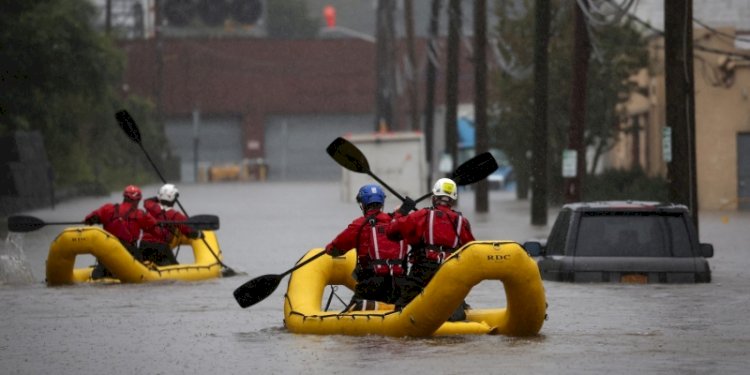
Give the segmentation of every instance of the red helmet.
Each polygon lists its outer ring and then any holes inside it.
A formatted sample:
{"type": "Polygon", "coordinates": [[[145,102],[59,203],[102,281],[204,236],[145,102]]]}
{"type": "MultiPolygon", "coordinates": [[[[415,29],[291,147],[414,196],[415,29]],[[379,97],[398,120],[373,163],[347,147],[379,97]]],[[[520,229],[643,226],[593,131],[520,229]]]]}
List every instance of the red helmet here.
{"type": "Polygon", "coordinates": [[[134,185],[130,185],[125,188],[123,192],[123,196],[127,199],[135,201],[137,201],[141,200],[142,196],[142,192],[141,192],[140,188],[134,185]]]}

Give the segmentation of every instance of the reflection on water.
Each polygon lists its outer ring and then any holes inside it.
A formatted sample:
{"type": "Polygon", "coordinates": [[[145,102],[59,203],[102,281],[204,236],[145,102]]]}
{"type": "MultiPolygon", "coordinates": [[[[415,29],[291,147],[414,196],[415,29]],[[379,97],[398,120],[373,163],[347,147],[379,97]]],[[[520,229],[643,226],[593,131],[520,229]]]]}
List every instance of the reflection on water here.
{"type": "MultiPolygon", "coordinates": [[[[717,214],[702,212],[701,240],[715,245],[716,256],[710,260],[714,278],[711,284],[665,285],[576,284],[545,282],[549,316],[538,336],[527,338],[499,336],[468,336],[425,338],[323,336],[290,334],[283,327],[283,303],[287,279],[266,299],[247,309],[240,308],[232,296],[233,289],[256,276],[282,273],[311,248],[323,246],[359,213],[354,204],[340,202],[337,183],[287,184],[267,183],[255,184],[181,185],[182,203],[193,213],[209,213],[221,216],[222,227],[217,233],[227,265],[248,275],[201,282],[166,282],[136,285],[82,285],[50,288],[43,284],[45,261],[50,242],[62,228],[47,227],[19,238],[32,281],[15,285],[0,285],[0,366],[3,374],[233,374],[375,374],[407,372],[411,374],[527,373],[745,373],[749,366],[750,332],[746,320],[750,305],[747,272],[750,266],[746,251],[750,238],[750,215],[735,215],[724,223],[717,214]]],[[[474,234],[480,239],[511,239],[521,242],[549,229],[528,227],[528,202],[513,201],[513,193],[492,192],[489,218],[472,221],[474,234]]],[[[29,214],[48,220],[67,221],[77,219],[109,199],[91,198],[61,204],[54,210],[37,210],[29,214]]],[[[477,308],[504,307],[505,297],[501,283],[488,281],[475,286],[466,302],[477,308]]],[[[341,286],[331,300],[330,310],[342,309],[352,294],[341,286]]],[[[474,218],[472,193],[462,193],[461,211],[470,218],[474,218]]],[[[94,263],[90,257],[77,262],[84,266],[94,263]]],[[[9,253],[7,239],[2,245],[2,255],[9,253]]],[[[324,307],[330,290],[325,291],[324,307]]]]}

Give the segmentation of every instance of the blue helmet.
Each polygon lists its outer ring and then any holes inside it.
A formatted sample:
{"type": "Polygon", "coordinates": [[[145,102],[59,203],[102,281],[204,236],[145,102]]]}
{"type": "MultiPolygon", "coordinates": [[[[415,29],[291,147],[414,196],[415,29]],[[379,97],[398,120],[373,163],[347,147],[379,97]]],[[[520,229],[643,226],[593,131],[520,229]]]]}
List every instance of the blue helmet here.
{"type": "Polygon", "coordinates": [[[384,204],[385,198],[386,196],[383,190],[379,185],[375,184],[369,184],[361,187],[356,197],[357,202],[361,203],[365,207],[373,203],[377,203],[384,204]]]}

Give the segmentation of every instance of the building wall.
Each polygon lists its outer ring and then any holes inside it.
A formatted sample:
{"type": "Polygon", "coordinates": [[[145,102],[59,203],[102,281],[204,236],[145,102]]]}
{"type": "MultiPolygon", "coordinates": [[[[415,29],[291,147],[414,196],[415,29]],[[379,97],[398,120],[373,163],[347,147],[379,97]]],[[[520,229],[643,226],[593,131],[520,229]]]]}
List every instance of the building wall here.
{"type": "MultiPolygon", "coordinates": [[[[734,29],[720,29],[721,35],[702,29],[694,29],[694,45],[748,56],[743,58],[702,51],[699,47],[694,49],[694,71],[697,178],[699,209],[738,209],[738,185],[737,134],[750,131],[750,51],[736,47],[732,40],[734,29]],[[728,57],[734,62],[734,69],[727,75],[720,65],[720,59],[728,57]]],[[[649,69],[650,81],[648,93],[650,107],[646,116],[649,126],[645,132],[646,138],[642,139],[645,155],[641,155],[641,166],[652,176],[667,176],[667,168],[662,147],[662,131],[666,125],[663,39],[659,38],[650,42],[652,63],[649,69]]],[[[633,138],[621,133],[618,144],[609,155],[611,165],[627,167],[633,163],[632,154],[626,151],[632,147],[633,138]]],[[[633,116],[641,116],[637,113],[631,113],[631,121],[633,116]]]]}
{"type": "MultiPolygon", "coordinates": [[[[317,113],[323,119],[338,115],[344,118],[354,116],[374,118],[376,85],[376,44],[358,39],[279,40],[235,37],[219,38],[165,38],[160,42],[154,39],[122,42],[121,47],[128,59],[123,87],[129,92],[150,98],[161,105],[164,120],[168,124],[172,121],[184,121],[197,108],[203,118],[226,117],[240,118],[242,123],[244,158],[252,159],[267,157],[265,129],[275,124],[272,119],[286,116],[314,118],[317,113]]],[[[462,48],[459,81],[459,103],[473,102],[473,68],[466,49],[462,48]]],[[[408,130],[408,102],[401,82],[398,88],[394,121],[389,130],[408,130]]],[[[424,39],[419,39],[416,44],[418,69],[419,113],[423,114],[426,58],[424,39]]],[[[435,98],[437,109],[445,102],[444,73],[439,69],[435,98]]],[[[311,127],[326,125],[312,121],[305,124],[311,127]]],[[[401,44],[398,49],[402,54],[405,49],[401,44]]],[[[397,57],[399,65],[404,59],[397,57]]]]}
{"type": "MultiPolygon", "coordinates": [[[[698,188],[700,207],[709,209],[728,208],[736,209],[738,197],[737,133],[750,131],[750,60],[741,63],[737,61],[733,73],[726,77],[718,66],[719,58],[725,56],[696,51],[695,71],[696,111],[696,139],[697,167],[699,179],[698,188]]],[[[696,43],[723,50],[728,49],[726,38],[695,31],[696,43]]],[[[734,34],[733,30],[723,30],[724,32],[734,34]]],[[[746,55],[750,56],[750,51],[745,51],[746,55]]]]}

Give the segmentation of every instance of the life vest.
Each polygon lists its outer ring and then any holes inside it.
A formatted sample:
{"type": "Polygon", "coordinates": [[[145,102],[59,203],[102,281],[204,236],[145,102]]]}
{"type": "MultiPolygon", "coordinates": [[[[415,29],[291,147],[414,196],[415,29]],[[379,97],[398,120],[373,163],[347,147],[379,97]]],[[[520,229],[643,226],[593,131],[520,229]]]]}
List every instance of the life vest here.
{"type": "Polygon", "coordinates": [[[130,245],[134,245],[139,238],[140,234],[140,228],[137,219],[137,206],[131,204],[129,209],[122,214],[120,204],[115,204],[114,207],[111,219],[104,225],[105,230],[116,236],[120,240],[129,244],[130,245]]]}
{"type": "MultiPolygon", "coordinates": [[[[156,226],[149,232],[144,233],[143,241],[154,243],[166,244],[170,246],[170,248],[176,247],[178,243],[180,230],[178,226],[174,224],[164,224],[156,226]]],[[[165,209],[160,203],[149,200],[144,201],[144,206],[149,213],[156,219],[159,221],[177,221],[177,212],[170,209],[165,209]]]]}
{"type": "Polygon", "coordinates": [[[461,245],[460,236],[464,226],[464,220],[462,215],[458,212],[452,211],[448,212],[435,209],[430,209],[425,218],[425,225],[423,226],[422,241],[423,256],[429,261],[440,263],[451,254],[457,248],[461,245]]]}
{"type": "Polygon", "coordinates": [[[360,264],[364,267],[368,267],[374,271],[375,275],[380,276],[391,275],[400,276],[404,274],[404,269],[403,260],[407,251],[407,246],[404,241],[395,242],[387,238],[386,233],[388,222],[378,222],[376,215],[373,215],[366,218],[360,230],[359,236],[364,238],[359,238],[357,243],[361,244],[360,240],[364,239],[369,245],[365,252],[358,248],[358,255],[360,264]]]}

